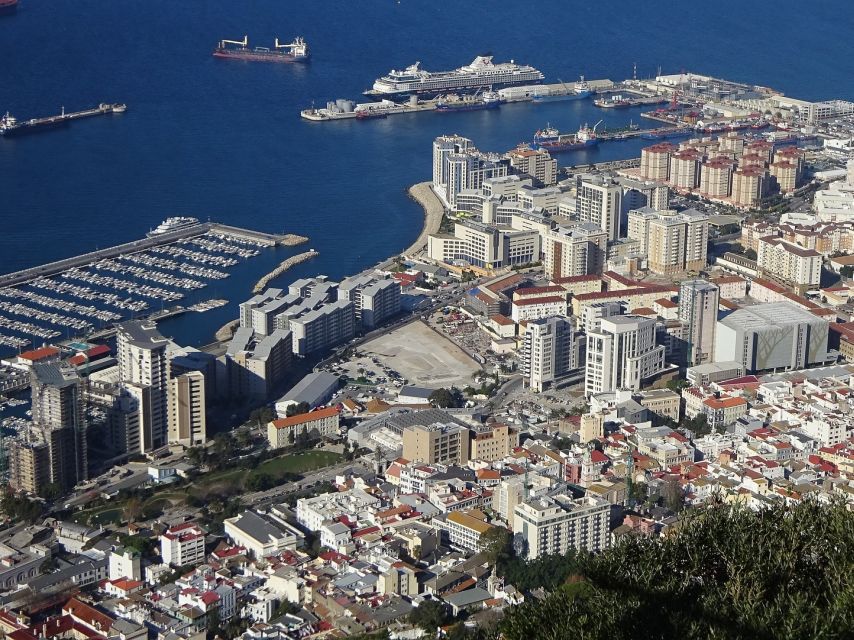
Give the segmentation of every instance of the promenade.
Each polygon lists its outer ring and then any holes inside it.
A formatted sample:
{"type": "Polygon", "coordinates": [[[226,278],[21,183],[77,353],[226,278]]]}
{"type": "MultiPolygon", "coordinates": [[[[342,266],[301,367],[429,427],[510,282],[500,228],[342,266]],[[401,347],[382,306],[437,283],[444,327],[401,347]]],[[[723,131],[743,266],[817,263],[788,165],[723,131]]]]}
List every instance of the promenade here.
{"type": "Polygon", "coordinates": [[[444,206],[432,189],[432,183],[428,181],[416,184],[409,188],[408,193],[424,210],[424,225],[421,233],[412,245],[411,245],[402,253],[407,256],[411,256],[427,248],[427,236],[439,232],[444,213],[444,206]]]}

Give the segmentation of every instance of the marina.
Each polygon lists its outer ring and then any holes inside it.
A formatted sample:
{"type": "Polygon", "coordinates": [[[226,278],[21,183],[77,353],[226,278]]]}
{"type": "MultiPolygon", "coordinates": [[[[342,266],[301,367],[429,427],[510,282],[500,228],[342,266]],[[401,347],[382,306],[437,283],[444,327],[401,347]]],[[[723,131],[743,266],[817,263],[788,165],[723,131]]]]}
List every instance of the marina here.
{"type": "MultiPolygon", "coordinates": [[[[221,298],[178,304],[211,284],[229,277],[228,269],[260,255],[261,251],[285,241],[290,244],[304,239],[298,236],[283,236],[195,221],[194,223],[152,234],[142,240],[105,249],[0,277],[0,351],[17,351],[61,340],[111,336],[115,324],[127,319],[147,316],[160,319],[188,312],[203,312],[224,306],[228,301],[221,298]]],[[[285,261],[289,266],[307,258],[295,256],[285,261]]]]}

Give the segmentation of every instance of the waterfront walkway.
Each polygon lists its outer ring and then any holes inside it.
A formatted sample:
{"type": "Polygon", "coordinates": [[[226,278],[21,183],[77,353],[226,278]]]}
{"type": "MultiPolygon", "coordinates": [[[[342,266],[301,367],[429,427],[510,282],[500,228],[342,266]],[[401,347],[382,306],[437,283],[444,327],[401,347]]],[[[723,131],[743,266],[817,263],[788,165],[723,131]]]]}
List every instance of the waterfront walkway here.
{"type": "Polygon", "coordinates": [[[444,213],[444,207],[438,196],[432,191],[432,182],[421,182],[409,188],[408,193],[424,210],[424,225],[421,233],[413,244],[402,253],[407,256],[411,256],[423,250],[427,247],[428,236],[439,232],[444,213]]]}

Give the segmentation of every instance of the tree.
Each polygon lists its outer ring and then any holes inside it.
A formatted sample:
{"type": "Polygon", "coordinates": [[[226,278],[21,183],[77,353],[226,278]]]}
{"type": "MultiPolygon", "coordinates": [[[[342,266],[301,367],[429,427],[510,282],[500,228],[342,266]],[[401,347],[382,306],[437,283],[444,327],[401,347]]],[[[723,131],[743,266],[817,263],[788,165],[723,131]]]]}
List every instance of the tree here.
{"type": "Polygon", "coordinates": [[[11,492],[7,492],[0,501],[0,507],[4,513],[14,520],[20,522],[32,523],[42,516],[44,508],[43,504],[35,500],[32,500],[22,495],[17,495],[11,492]]]}
{"type": "Polygon", "coordinates": [[[250,421],[255,422],[260,427],[269,422],[275,419],[275,414],[269,406],[264,406],[252,411],[249,416],[250,421]]]}
{"type": "Polygon", "coordinates": [[[843,278],[848,279],[852,279],[854,276],[854,266],[850,265],[845,265],[840,270],[840,274],[843,278]]]}
{"type": "Polygon", "coordinates": [[[301,415],[310,412],[310,405],[305,402],[300,402],[300,403],[289,405],[286,410],[286,416],[291,417],[297,415],[301,415]]]}
{"type": "Polygon", "coordinates": [[[250,491],[263,491],[276,486],[276,480],[269,473],[259,473],[255,474],[251,474],[247,479],[245,483],[246,489],[250,491]]]}
{"type": "Polygon", "coordinates": [[[57,559],[52,556],[47,558],[40,564],[39,571],[40,574],[47,574],[55,572],[59,567],[57,559]]]}
{"type": "Polygon", "coordinates": [[[63,495],[62,487],[58,484],[53,482],[45,485],[39,495],[48,502],[52,502],[57,499],[63,495]]]}
{"type": "Polygon", "coordinates": [[[755,250],[751,248],[749,248],[744,251],[744,257],[750,260],[754,260],[754,262],[757,258],[757,254],[755,250]]]}
{"type": "Polygon", "coordinates": [[[839,639],[854,637],[854,586],[850,578],[854,569],[854,516],[840,500],[826,506],[815,500],[805,500],[793,506],[779,502],[756,513],[739,505],[722,505],[690,512],[669,536],[650,538],[625,535],[616,546],[595,555],[582,557],[583,581],[563,586],[543,600],[527,599],[524,605],[510,609],[499,627],[503,640],[519,640],[573,638],[620,640],[635,638],[698,640],[755,638],[761,640],[839,639]]]}
{"type": "Polygon", "coordinates": [[[122,511],[125,520],[129,523],[136,521],[142,513],[143,504],[141,498],[132,495],[125,503],[122,511]]]}
{"type": "Polygon", "coordinates": [[[667,381],[666,386],[669,390],[675,391],[677,392],[686,387],[691,385],[687,380],[679,378],[675,378],[667,381]]]}
{"type": "Polygon", "coordinates": [[[683,420],[682,424],[683,428],[691,431],[695,437],[701,437],[710,433],[712,430],[708,423],[708,419],[706,413],[698,413],[694,418],[683,420]]]}
{"type": "Polygon", "coordinates": [[[427,600],[411,611],[408,618],[410,623],[421,628],[428,634],[435,634],[438,628],[445,625],[450,620],[450,616],[446,606],[435,600],[427,600]]]}
{"type": "Polygon", "coordinates": [[[480,549],[486,555],[487,561],[490,565],[496,565],[499,559],[512,553],[511,548],[511,533],[506,529],[499,526],[494,526],[480,536],[480,549]]]}
{"type": "Polygon", "coordinates": [[[440,388],[432,392],[428,398],[431,405],[440,408],[452,408],[462,406],[462,394],[458,389],[454,388],[449,389],[445,388],[440,388]]]}
{"type": "Polygon", "coordinates": [[[675,480],[668,480],[663,485],[661,491],[661,496],[666,507],[672,511],[677,512],[681,511],[684,506],[684,497],[681,485],[675,480]]]}

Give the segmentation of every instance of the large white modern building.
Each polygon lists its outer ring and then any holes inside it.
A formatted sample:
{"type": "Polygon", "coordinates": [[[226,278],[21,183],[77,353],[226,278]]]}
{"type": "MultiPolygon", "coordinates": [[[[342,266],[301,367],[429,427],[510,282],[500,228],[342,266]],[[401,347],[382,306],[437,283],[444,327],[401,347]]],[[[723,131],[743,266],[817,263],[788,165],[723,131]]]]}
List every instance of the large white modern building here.
{"type": "Polygon", "coordinates": [[[781,369],[798,369],[826,362],[829,325],[828,321],[789,302],[774,302],[738,309],[718,321],[715,345],[715,362],[731,361],[740,362],[747,372],[781,369]]]}
{"type": "Polygon", "coordinates": [[[619,315],[600,319],[594,323],[594,329],[587,334],[587,342],[585,378],[585,396],[624,389],[639,390],[643,381],[653,377],[663,370],[665,346],[656,344],[656,323],[653,319],[637,316],[623,316],[619,315]]]}
{"type": "Polygon", "coordinates": [[[575,366],[573,355],[574,335],[571,322],[566,317],[550,317],[527,322],[522,351],[522,367],[525,383],[532,389],[539,392],[548,387],[558,379],[567,375],[575,366]]]}
{"type": "Polygon", "coordinates": [[[506,266],[526,264],[539,261],[541,252],[541,240],[539,232],[535,230],[517,230],[510,227],[489,225],[478,222],[468,221],[455,224],[454,234],[435,234],[428,236],[428,258],[446,263],[471,265],[485,269],[494,269],[506,266]]]}
{"type": "Polygon", "coordinates": [[[154,322],[140,321],[128,321],[117,326],[117,354],[122,386],[138,401],[139,411],[140,441],[140,453],[151,451],[165,445],[167,441],[169,363],[166,352],[168,341],[158,331],[154,322]]]}
{"type": "Polygon", "coordinates": [[[471,140],[455,135],[453,136],[442,136],[434,140],[433,149],[433,189],[448,209],[456,210],[457,197],[461,191],[480,188],[485,179],[508,175],[508,163],[502,161],[497,155],[480,153],[474,146],[471,140]]]}
{"type": "Polygon", "coordinates": [[[597,181],[591,180],[583,180],[577,189],[576,212],[578,220],[594,224],[606,232],[608,241],[617,240],[620,236],[620,224],[622,187],[608,179],[597,181]]]}
{"type": "Polygon", "coordinates": [[[249,551],[254,558],[259,559],[275,555],[287,550],[294,550],[297,546],[299,538],[294,530],[280,523],[251,511],[246,511],[240,515],[224,520],[224,532],[235,544],[243,546],[249,551]]]}
{"type": "Polygon", "coordinates": [[[400,312],[401,296],[400,284],[394,278],[376,278],[369,275],[363,275],[343,280],[340,284],[338,290],[338,299],[353,302],[356,320],[365,329],[369,330],[374,328],[400,312]]]}
{"type": "Polygon", "coordinates": [[[571,549],[590,552],[598,552],[610,546],[609,522],[610,516],[610,504],[601,498],[589,497],[574,499],[566,495],[557,495],[552,497],[541,497],[516,505],[513,514],[513,532],[525,542],[527,559],[534,559],[544,555],[564,555],[571,549]]]}

